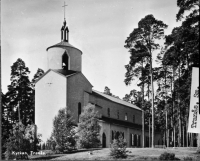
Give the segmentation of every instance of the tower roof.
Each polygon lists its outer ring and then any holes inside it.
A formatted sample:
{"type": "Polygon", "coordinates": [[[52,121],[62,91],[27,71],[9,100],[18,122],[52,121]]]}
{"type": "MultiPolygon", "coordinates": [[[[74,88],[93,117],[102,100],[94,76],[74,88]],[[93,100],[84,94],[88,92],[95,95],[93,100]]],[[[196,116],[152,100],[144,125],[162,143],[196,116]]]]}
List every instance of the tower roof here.
{"type": "Polygon", "coordinates": [[[80,51],[82,55],[82,51],[68,43],[69,42],[63,41],[62,41],[59,43],[54,45],[47,48],[46,51],[47,51],[51,48],[57,47],[62,48],[67,48],[65,47],[69,48],[68,47],[76,49],[80,51]]]}

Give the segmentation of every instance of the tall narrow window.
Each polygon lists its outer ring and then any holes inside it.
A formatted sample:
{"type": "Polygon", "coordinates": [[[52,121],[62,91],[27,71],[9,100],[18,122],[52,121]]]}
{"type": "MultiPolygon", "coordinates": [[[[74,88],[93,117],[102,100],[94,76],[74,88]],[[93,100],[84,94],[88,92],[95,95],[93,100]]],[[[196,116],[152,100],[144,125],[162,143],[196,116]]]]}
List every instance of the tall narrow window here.
{"type": "Polygon", "coordinates": [[[138,135],[138,145],[140,148],[140,135],[138,135]]]}
{"type": "Polygon", "coordinates": [[[117,117],[119,120],[119,109],[117,112],[117,117]]]}
{"type": "Polygon", "coordinates": [[[107,109],[108,117],[110,117],[110,108],[107,109]]]}
{"type": "Polygon", "coordinates": [[[135,123],[135,115],[133,115],[133,123],[135,123]]]}
{"type": "Polygon", "coordinates": [[[135,133],[134,138],[134,146],[137,146],[137,135],[135,133]]]}
{"type": "Polygon", "coordinates": [[[128,118],[127,113],[125,113],[125,120],[129,119],[128,118]]]}
{"type": "Polygon", "coordinates": [[[80,119],[79,121],[80,117],[79,119],[81,112],[81,103],[79,101],[78,106],[78,122],[80,122],[80,119]]]}
{"type": "Polygon", "coordinates": [[[112,131],[112,140],[114,140],[114,131],[112,131]]]}
{"type": "Polygon", "coordinates": [[[130,132],[130,146],[132,146],[132,134],[130,132]]]}
{"type": "Polygon", "coordinates": [[[62,68],[65,70],[70,70],[68,69],[69,63],[69,58],[66,52],[65,52],[62,57],[62,68]]]}

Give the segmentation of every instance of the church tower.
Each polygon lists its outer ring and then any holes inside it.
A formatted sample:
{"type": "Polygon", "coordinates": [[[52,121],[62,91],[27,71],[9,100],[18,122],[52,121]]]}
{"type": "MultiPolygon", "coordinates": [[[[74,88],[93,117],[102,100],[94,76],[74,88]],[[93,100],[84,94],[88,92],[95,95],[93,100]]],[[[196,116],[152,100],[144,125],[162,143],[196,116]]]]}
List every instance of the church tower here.
{"type": "Polygon", "coordinates": [[[48,69],[62,69],[66,71],[70,70],[75,71],[82,71],[82,51],[78,49],[70,44],[69,43],[69,30],[64,17],[63,27],[62,25],[61,30],[61,42],[52,46],[51,46],[46,49],[47,53],[48,61],[48,69]]]}
{"type": "Polygon", "coordinates": [[[47,53],[48,63],[48,69],[37,81],[35,85],[35,122],[38,127],[38,133],[41,133],[43,141],[50,137],[52,130],[53,125],[52,122],[59,109],[67,107],[71,111],[75,124],[77,124],[83,107],[87,102],[89,93],[92,93],[92,85],[82,73],[82,52],[78,49],[69,43],[69,30],[66,21],[64,17],[64,21],[60,31],[61,33],[61,40],[59,43],[49,47],[46,49],[47,53]]]}

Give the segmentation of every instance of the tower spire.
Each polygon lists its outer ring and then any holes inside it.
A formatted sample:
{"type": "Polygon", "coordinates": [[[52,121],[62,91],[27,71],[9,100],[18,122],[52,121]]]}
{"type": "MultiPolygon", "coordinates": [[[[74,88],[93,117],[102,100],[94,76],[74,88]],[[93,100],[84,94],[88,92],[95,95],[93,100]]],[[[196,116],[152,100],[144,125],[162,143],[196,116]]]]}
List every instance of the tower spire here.
{"type": "Polygon", "coordinates": [[[64,6],[61,7],[64,7],[64,20],[63,25],[61,29],[61,41],[68,42],[69,40],[69,30],[67,26],[66,25],[65,11],[65,7],[68,5],[65,5],[65,0],[64,2],[64,6]]]}

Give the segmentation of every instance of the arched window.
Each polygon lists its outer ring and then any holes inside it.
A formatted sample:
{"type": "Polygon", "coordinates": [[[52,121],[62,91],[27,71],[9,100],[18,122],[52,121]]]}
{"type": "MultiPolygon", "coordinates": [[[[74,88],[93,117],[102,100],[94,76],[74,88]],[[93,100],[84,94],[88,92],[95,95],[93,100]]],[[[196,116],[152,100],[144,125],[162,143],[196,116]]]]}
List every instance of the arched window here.
{"type": "Polygon", "coordinates": [[[69,70],[69,58],[66,52],[65,52],[62,57],[62,68],[65,70],[69,70]]]}
{"type": "Polygon", "coordinates": [[[137,135],[135,133],[134,138],[134,146],[137,146],[137,135]]]}
{"type": "Polygon", "coordinates": [[[110,108],[107,109],[108,117],[110,117],[110,108]]]}
{"type": "Polygon", "coordinates": [[[118,139],[120,134],[117,130],[116,137],[116,139],[118,139]]]}
{"type": "Polygon", "coordinates": [[[81,103],[79,101],[78,106],[78,121],[79,123],[79,119],[81,112],[81,103]]]}

